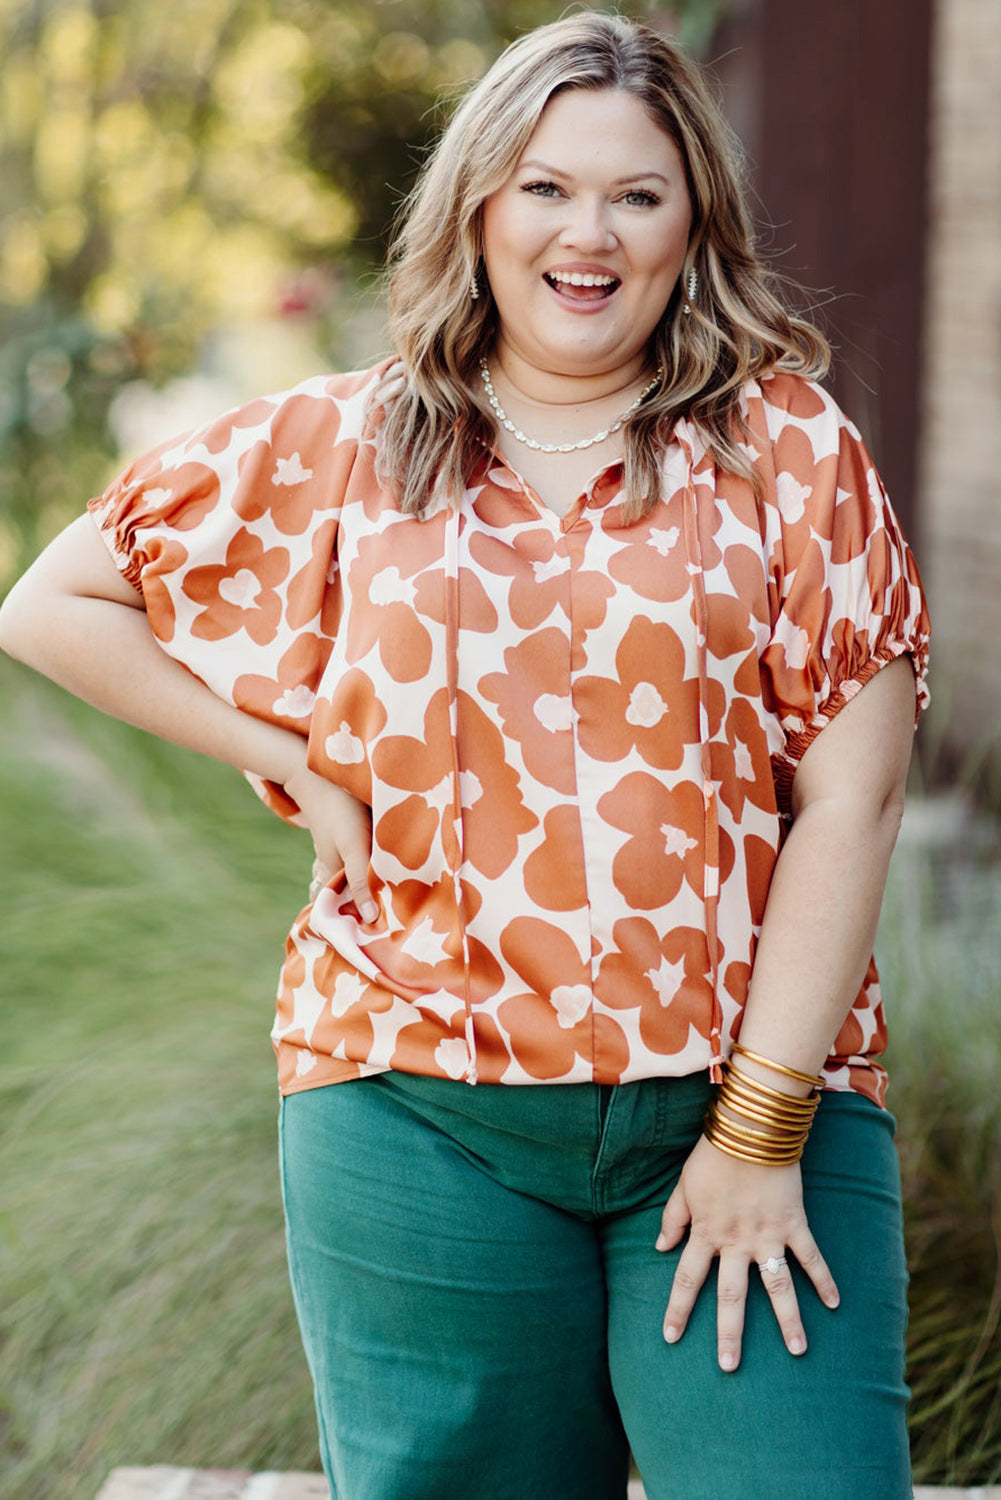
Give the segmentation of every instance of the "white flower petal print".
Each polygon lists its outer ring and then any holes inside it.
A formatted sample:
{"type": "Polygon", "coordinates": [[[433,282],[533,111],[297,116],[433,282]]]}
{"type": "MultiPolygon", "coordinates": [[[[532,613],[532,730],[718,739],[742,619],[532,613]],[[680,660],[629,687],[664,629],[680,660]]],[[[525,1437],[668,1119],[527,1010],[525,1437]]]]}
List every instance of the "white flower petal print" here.
{"type": "Polygon", "coordinates": [[[219,595],[227,603],[242,609],[249,609],[258,603],[262,590],[260,581],[255,573],[249,569],[240,569],[234,576],[221,578],[219,585],[219,595]]]}
{"type": "Polygon", "coordinates": [[[463,807],[470,808],[478,802],[484,793],[482,783],[474,772],[467,770],[462,770],[459,777],[460,791],[460,797],[463,807]]]}
{"type": "Polygon", "coordinates": [[[665,853],[670,856],[683,856],[697,847],[697,841],[686,834],[684,830],[665,823],[660,829],[665,841],[665,853]]]}
{"type": "Polygon", "coordinates": [[[380,571],[372,578],[369,590],[369,600],[375,605],[386,606],[396,603],[413,605],[415,597],[415,588],[410,580],[403,579],[395,566],[390,566],[380,571]]]}
{"type": "Polygon", "coordinates": [[[362,741],[352,734],[349,724],[343,720],[337,732],[327,737],[325,745],[325,752],[329,759],[339,764],[358,764],[364,760],[364,747],[362,741]]]}
{"type": "Polygon", "coordinates": [[[535,716],[544,728],[552,732],[566,731],[571,728],[573,717],[572,703],[570,697],[551,694],[542,694],[536,699],[533,709],[535,716]]]}
{"type": "Polygon", "coordinates": [[[742,780],[753,780],[755,775],[753,760],[749,747],[738,738],[734,748],[734,755],[735,775],[742,780]]]}
{"type": "Polygon", "coordinates": [[[449,1038],[438,1043],[434,1055],[436,1064],[451,1078],[457,1080],[461,1078],[466,1070],[468,1059],[468,1052],[465,1041],[460,1038],[449,1038]]]}
{"type": "Polygon", "coordinates": [[[277,715],[295,718],[309,717],[315,703],[315,693],[305,685],[300,684],[293,688],[286,689],[282,695],[273,705],[273,712],[277,715]]]}
{"type": "Polygon", "coordinates": [[[443,962],[448,956],[443,944],[443,936],[434,929],[432,917],[426,916],[401,945],[402,951],[419,963],[434,964],[443,962]]]}
{"type": "Polygon", "coordinates": [[[569,563],[558,556],[554,556],[548,562],[532,561],[531,566],[535,581],[540,584],[557,577],[569,567],[569,563]]]}
{"type": "Polygon", "coordinates": [[[806,630],[796,626],[784,615],[780,615],[773,634],[773,641],[782,648],[787,668],[791,670],[803,670],[808,660],[811,646],[810,637],[806,630]]]}
{"type": "Polygon", "coordinates": [[[282,486],[291,487],[302,483],[313,477],[313,470],[304,467],[299,452],[294,452],[289,459],[276,458],[276,468],[271,478],[272,485],[276,487],[282,486]]]}
{"type": "Polygon", "coordinates": [[[364,985],[360,975],[342,972],[336,979],[330,1001],[331,1013],[336,1017],[342,1017],[355,1004],[361,999],[364,989],[364,985]]]}
{"type": "Polygon", "coordinates": [[[657,550],[660,555],[666,557],[672,551],[678,540],[680,533],[678,527],[673,526],[669,528],[651,528],[647,540],[647,544],[657,550]]]}
{"type": "Polygon", "coordinates": [[[660,1004],[665,1007],[669,1005],[681,988],[685,975],[683,958],[674,963],[670,962],[663,956],[659,968],[646,971],[645,977],[649,979],[657,993],[660,1004]]]}
{"type": "Polygon", "coordinates": [[[668,710],[668,706],[655,686],[648,682],[640,682],[633,688],[625,717],[628,722],[634,726],[648,728],[656,725],[668,710]]]}
{"type": "Polygon", "coordinates": [[[585,985],[565,985],[554,987],[549,998],[557,1013],[558,1022],[561,1028],[568,1029],[579,1023],[587,1015],[593,997],[590,988],[585,985]]]}
{"type": "Polygon", "coordinates": [[[812,493],[812,486],[801,484],[790,471],[783,470],[776,474],[776,493],[780,512],[784,520],[793,524],[799,521],[804,514],[806,501],[812,493]]]}

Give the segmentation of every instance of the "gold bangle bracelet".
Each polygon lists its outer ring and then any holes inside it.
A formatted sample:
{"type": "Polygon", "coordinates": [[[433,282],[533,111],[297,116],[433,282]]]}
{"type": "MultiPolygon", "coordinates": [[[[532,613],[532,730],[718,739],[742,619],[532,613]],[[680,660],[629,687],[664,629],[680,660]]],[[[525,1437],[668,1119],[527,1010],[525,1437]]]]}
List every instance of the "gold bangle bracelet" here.
{"type": "Polygon", "coordinates": [[[804,1137],[808,1132],[808,1126],[802,1123],[776,1121],[765,1114],[756,1112],[749,1109],[737,1111],[724,1101],[720,1101],[716,1115],[731,1124],[739,1124],[745,1121],[756,1127],[760,1127],[759,1134],[773,1136],[777,1139],[796,1139],[804,1137]]]}
{"type": "Polygon", "coordinates": [[[743,1150],[749,1155],[760,1161],[789,1160],[798,1160],[805,1145],[805,1140],[789,1143],[759,1145],[759,1138],[728,1131],[718,1122],[712,1122],[706,1133],[711,1142],[724,1141],[743,1150]]]}
{"type": "Polygon", "coordinates": [[[706,1117],[733,1133],[763,1144],[773,1140],[776,1144],[787,1144],[795,1140],[805,1140],[809,1133],[809,1126],[787,1127],[777,1127],[767,1121],[757,1121],[748,1116],[733,1118],[713,1108],[706,1117]]]}
{"type": "Polygon", "coordinates": [[[745,1072],[731,1059],[725,1065],[726,1075],[739,1079],[747,1086],[764,1093],[770,1097],[793,1106],[811,1104],[819,1100],[819,1090],[815,1089],[809,1094],[804,1096],[794,1095],[761,1082],[745,1072]]]}
{"type": "Polygon", "coordinates": [[[705,1129],[717,1131],[732,1140],[740,1140],[758,1151],[783,1154],[795,1148],[802,1149],[809,1134],[809,1127],[781,1133],[768,1130],[758,1130],[753,1122],[749,1127],[720,1114],[717,1110],[710,1110],[705,1117],[705,1129]]]}
{"type": "Polygon", "coordinates": [[[815,1096],[802,1101],[796,1100],[791,1104],[773,1097],[745,1084],[736,1074],[730,1071],[720,1087],[720,1097],[731,1097],[753,1103],[760,1108],[768,1109],[775,1115],[790,1119],[811,1119],[816,1112],[817,1100],[815,1096]]]}
{"type": "Polygon", "coordinates": [[[755,1102],[742,1100],[727,1094],[721,1094],[717,1101],[719,1106],[738,1116],[752,1119],[768,1126],[787,1131],[809,1131],[813,1122],[813,1116],[789,1117],[773,1112],[765,1105],[755,1102]]]}
{"type": "Polygon", "coordinates": [[[711,1133],[708,1129],[705,1134],[712,1145],[732,1157],[750,1164],[780,1166],[795,1164],[801,1157],[801,1150],[781,1154],[757,1152],[748,1148],[739,1142],[726,1139],[715,1132],[711,1133]]]}
{"type": "Polygon", "coordinates": [[[736,1041],[732,1043],[732,1049],[742,1056],[751,1061],[784,1075],[812,1085],[817,1088],[821,1087],[823,1080],[821,1075],[810,1075],[772,1060],[752,1051],[736,1041]]]}
{"type": "Polygon", "coordinates": [[[738,1111],[747,1108],[764,1113],[768,1119],[784,1123],[808,1126],[812,1121],[815,1112],[812,1108],[806,1111],[796,1112],[788,1111],[777,1105],[772,1101],[749,1092],[745,1093],[734,1088],[727,1082],[720,1088],[716,1097],[719,1102],[729,1104],[738,1111]]]}
{"type": "Polygon", "coordinates": [[[742,1139],[760,1149],[785,1151],[804,1143],[808,1133],[803,1131],[787,1134],[777,1134],[746,1127],[723,1116],[715,1115],[711,1122],[712,1126],[731,1137],[742,1139]]]}

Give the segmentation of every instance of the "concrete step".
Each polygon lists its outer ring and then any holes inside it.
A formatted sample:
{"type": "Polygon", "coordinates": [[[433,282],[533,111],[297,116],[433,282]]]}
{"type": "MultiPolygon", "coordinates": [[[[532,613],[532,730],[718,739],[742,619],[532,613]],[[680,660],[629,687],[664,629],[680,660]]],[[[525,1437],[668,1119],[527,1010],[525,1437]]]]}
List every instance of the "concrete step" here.
{"type": "MultiPolygon", "coordinates": [[[[244,1470],[201,1470],[163,1466],[116,1468],[110,1475],[95,1500],[329,1500],[328,1488],[322,1475],[298,1472],[252,1472],[244,1470]]],[[[1001,1500],[1001,1487],[964,1489],[920,1487],[914,1491],[915,1500],[1001,1500]]],[[[640,1480],[630,1482],[628,1500],[645,1500],[640,1480]]]]}

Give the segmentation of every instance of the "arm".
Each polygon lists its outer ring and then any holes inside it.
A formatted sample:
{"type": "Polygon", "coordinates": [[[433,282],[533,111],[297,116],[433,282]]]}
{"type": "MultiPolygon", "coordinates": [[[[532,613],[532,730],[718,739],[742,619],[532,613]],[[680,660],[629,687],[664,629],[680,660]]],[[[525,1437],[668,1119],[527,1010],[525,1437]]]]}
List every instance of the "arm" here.
{"type": "MultiPolygon", "coordinates": [[[[807,748],[792,785],[794,821],[771,882],[740,1039],[748,1048],[803,1072],[818,1073],[860,987],[872,949],[889,861],[899,825],[913,734],[915,680],[908,660],[886,665],[807,748]]],[[[714,1257],[719,1254],[718,1357],[724,1370],[738,1365],[749,1267],[791,1248],[828,1306],[837,1306],[837,1289],[810,1232],[803,1209],[799,1167],[753,1166],[725,1155],[703,1138],[697,1143],[665,1208],[658,1249],[672,1248],[691,1230],[677,1269],[665,1319],[665,1336],[670,1343],[681,1336],[714,1257]]],[[[802,1354],[807,1344],[788,1271],[766,1276],[766,1284],[789,1351],[802,1354]]],[[[774,1087],[776,1075],[743,1061],[743,1069],[774,1087]]],[[[808,1088],[784,1079],[785,1092],[805,1094],[808,1088]]]]}
{"type": "Polygon", "coordinates": [[[173,742],[284,785],[298,803],[314,839],[318,859],[332,870],[344,865],[351,890],[364,916],[363,902],[375,910],[366,884],[371,841],[366,810],[345,792],[308,771],[304,736],[255,718],[228,704],[161,649],[146,619],[143,597],[119,574],[90,516],[81,516],[55,539],[14,587],[0,609],[0,647],[101,710],[173,742]]]}

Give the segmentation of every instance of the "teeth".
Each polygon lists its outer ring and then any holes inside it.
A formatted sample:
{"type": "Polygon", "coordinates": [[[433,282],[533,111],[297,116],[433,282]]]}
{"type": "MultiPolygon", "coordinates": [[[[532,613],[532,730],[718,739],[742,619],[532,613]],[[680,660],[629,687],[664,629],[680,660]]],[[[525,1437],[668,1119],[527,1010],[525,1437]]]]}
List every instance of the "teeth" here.
{"type": "Polygon", "coordinates": [[[549,280],[559,283],[585,287],[604,286],[611,286],[616,284],[617,279],[611,276],[587,273],[555,271],[549,274],[549,280]]]}

